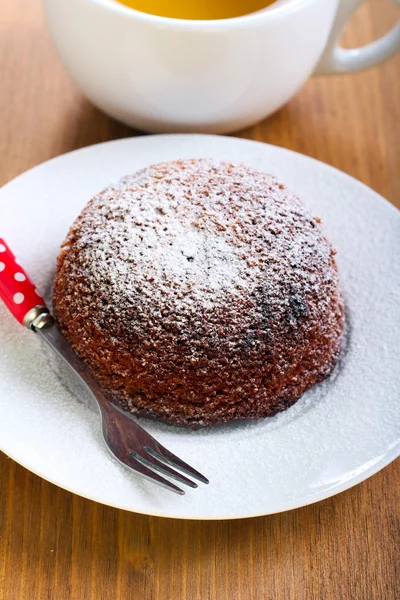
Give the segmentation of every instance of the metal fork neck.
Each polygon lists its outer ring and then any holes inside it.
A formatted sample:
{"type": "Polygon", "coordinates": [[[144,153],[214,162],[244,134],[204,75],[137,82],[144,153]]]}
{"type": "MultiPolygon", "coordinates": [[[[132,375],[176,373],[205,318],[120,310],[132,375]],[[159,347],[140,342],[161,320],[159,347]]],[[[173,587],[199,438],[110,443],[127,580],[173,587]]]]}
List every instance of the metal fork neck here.
{"type": "Polygon", "coordinates": [[[50,313],[47,307],[43,305],[39,305],[30,310],[26,315],[23,322],[26,327],[35,331],[42,329],[54,323],[54,319],[50,313]]]}

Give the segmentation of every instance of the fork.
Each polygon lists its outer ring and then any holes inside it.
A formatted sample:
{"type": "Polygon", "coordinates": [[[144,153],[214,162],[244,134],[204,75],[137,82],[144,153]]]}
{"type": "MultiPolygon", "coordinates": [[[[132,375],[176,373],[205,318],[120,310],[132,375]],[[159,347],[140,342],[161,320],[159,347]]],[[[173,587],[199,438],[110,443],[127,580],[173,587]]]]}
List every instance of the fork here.
{"type": "Polygon", "coordinates": [[[133,417],[109,401],[102,389],[93,377],[85,364],[74,351],[59,329],[45,302],[26,273],[16,260],[5,240],[0,237],[0,296],[12,314],[20,323],[38,334],[74,371],[89,390],[96,401],[101,417],[104,442],[113,456],[118,462],[151,481],[171,491],[181,495],[185,493],[182,489],[170,481],[166,477],[195,489],[197,485],[190,477],[205,484],[209,483],[208,479],[191,466],[175,455],[162,445],[135,421],[133,417]]]}

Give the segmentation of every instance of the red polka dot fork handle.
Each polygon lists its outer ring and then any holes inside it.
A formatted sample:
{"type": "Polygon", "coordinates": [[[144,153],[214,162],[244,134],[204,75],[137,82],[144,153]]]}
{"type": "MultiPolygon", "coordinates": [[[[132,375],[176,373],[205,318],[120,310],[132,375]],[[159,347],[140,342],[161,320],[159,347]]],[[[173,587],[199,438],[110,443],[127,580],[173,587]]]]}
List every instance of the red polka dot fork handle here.
{"type": "Polygon", "coordinates": [[[36,290],[34,285],[24,270],[18,263],[14,255],[4,239],[0,238],[0,297],[13,315],[20,323],[30,328],[37,317],[42,314],[49,312],[43,299],[36,290]]]}

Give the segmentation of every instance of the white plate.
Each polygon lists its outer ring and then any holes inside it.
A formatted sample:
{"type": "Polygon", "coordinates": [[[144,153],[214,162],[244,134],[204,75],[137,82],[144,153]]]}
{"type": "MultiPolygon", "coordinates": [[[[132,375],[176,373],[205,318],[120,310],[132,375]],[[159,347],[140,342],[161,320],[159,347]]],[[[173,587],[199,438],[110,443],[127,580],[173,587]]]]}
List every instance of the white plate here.
{"type": "Polygon", "coordinates": [[[310,391],[285,413],[269,419],[194,432],[146,421],[142,422],[160,441],[209,477],[211,485],[188,491],[184,497],[176,496],[135,476],[113,461],[103,445],[97,416],[77,401],[60,382],[34,334],[20,327],[0,305],[0,448],[13,459],[44,478],[68,490],[102,503],[141,513],[180,518],[213,519],[241,518],[283,511],[321,500],[344,490],[369,477],[398,456],[400,445],[400,318],[400,213],[374,192],[343,173],[307,157],[276,147],[235,138],[195,135],[170,135],[127,139],[93,146],[59,157],[20,176],[0,190],[0,230],[41,290],[48,293],[60,242],[89,198],[109,183],[150,163],[186,157],[214,157],[242,162],[274,174],[296,192],[316,215],[323,218],[325,231],[338,250],[337,260],[345,292],[350,327],[347,354],[335,377],[310,391]]]}

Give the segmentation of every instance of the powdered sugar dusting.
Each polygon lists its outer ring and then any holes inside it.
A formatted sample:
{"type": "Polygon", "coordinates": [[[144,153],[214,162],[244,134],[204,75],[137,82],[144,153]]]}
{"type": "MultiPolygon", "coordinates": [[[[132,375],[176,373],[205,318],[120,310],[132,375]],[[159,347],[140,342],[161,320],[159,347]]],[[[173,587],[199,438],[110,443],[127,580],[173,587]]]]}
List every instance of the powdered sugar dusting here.
{"type": "Polygon", "coordinates": [[[110,302],[122,307],[136,296],[139,286],[141,294],[155,302],[166,296],[171,300],[171,288],[176,291],[172,297],[183,306],[190,306],[193,300],[209,307],[220,299],[224,301],[226,292],[252,290],[259,284],[260,274],[266,266],[272,266],[264,284],[274,299],[274,309],[282,311],[288,307],[289,298],[279,294],[283,275],[292,276],[294,288],[299,287],[298,277],[306,290],[318,292],[318,276],[310,271],[318,267],[327,268],[326,280],[337,278],[330,264],[331,249],[317,226],[294,195],[290,194],[271,177],[240,166],[222,165],[217,161],[191,161],[182,175],[179,162],[175,165],[176,179],[170,176],[171,165],[160,165],[123,179],[92,200],[79,222],[80,236],[77,245],[87,270],[87,280],[93,292],[112,294],[110,302]],[[216,172],[211,181],[213,188],[210,196],[210,177],[204,163],[216,172]],[[293,228],[298,230],[293,237],[293,228]]]}

